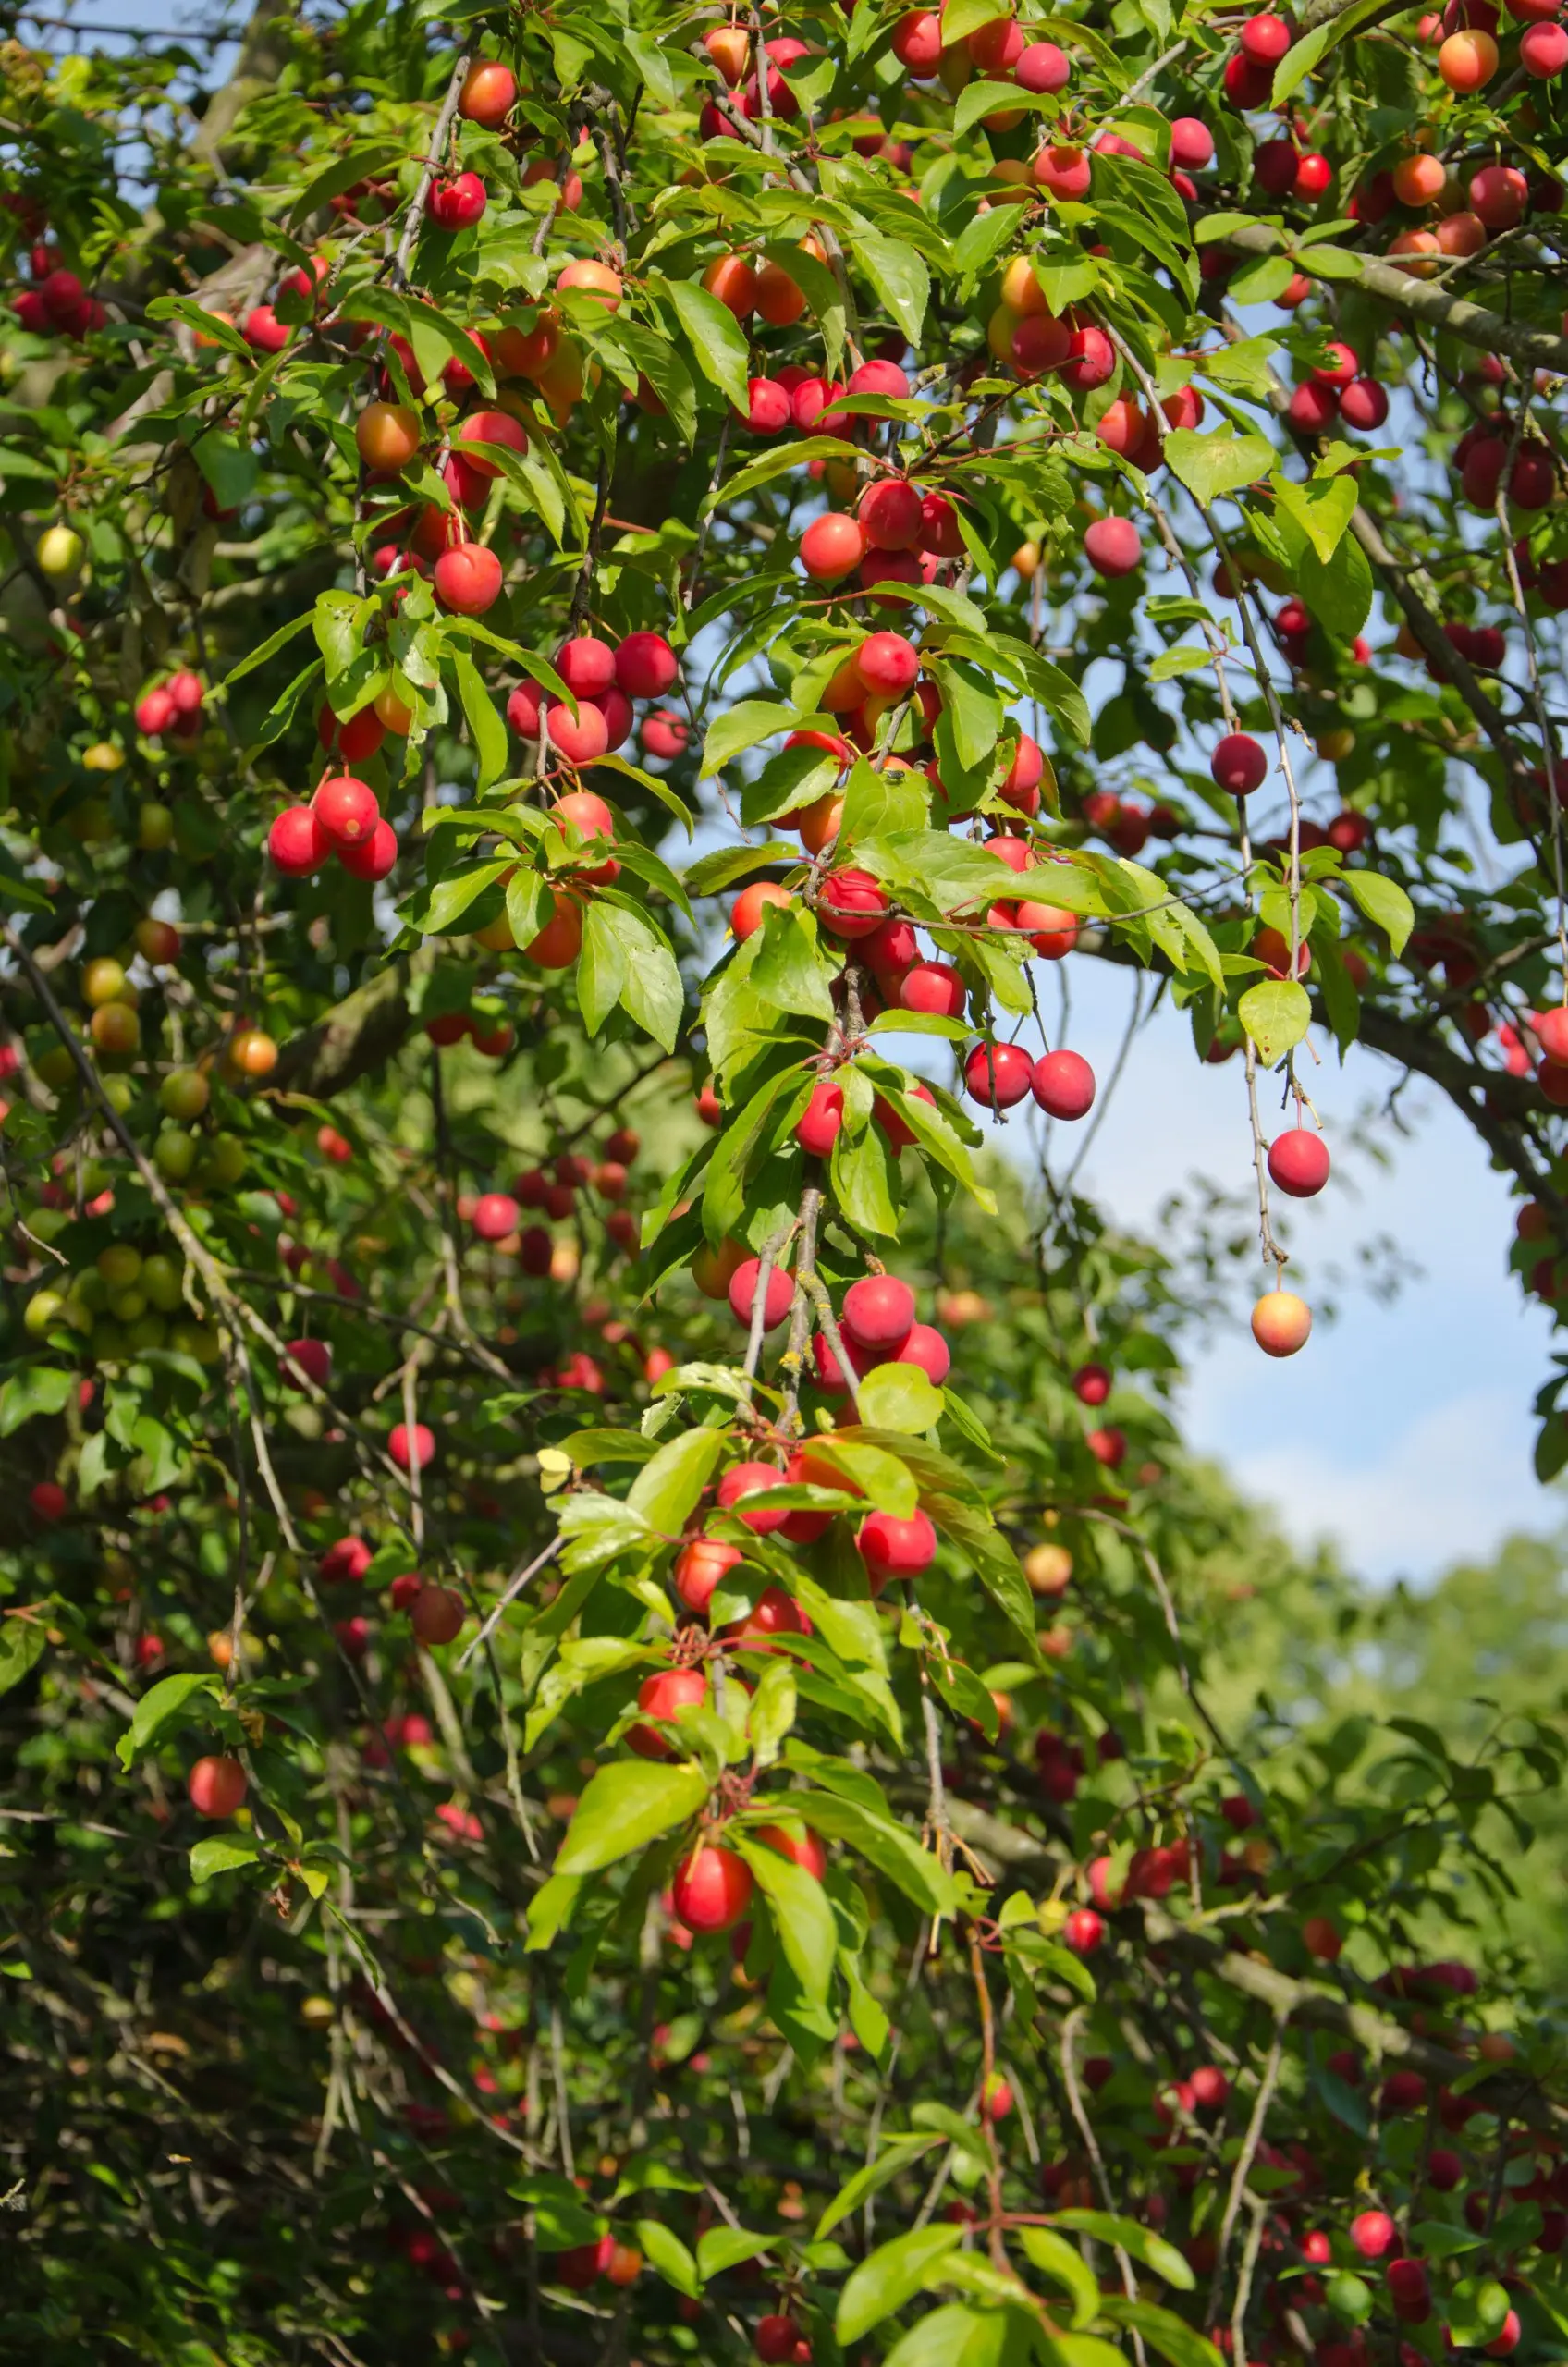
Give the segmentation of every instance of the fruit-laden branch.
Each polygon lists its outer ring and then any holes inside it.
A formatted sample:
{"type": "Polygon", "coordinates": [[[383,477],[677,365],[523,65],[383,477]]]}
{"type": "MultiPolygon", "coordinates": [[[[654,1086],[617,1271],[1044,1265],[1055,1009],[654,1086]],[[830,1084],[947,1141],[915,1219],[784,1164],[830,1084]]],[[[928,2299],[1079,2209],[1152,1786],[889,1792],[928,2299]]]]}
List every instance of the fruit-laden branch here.
{"type": "MultiPolygon", "coordinates": [[[[1376,2006],[1334,1994],[1309,1981],[1300,1980],[1256,1957],[1182,1929],[1156,1904],[1143,1901],[1145,1935],[1150,1947],[1265,2005],[1278,2019],[1334,2031],[1354,2040],[1375,2061],[1397,2060],[1446,2087],[1476,2067],[1473,2059],[1418,2036],[1376,2006]]],[[[948,1807],[952,1828],[980,1857],[1016,1875],[1060,1872],[1058,1856],[1034,1836],[949,1794],[948,1807]]],[[[1467,2091],[1476,2107],[1538,2127],[1568,2130],[1568,2108],[1553,2103],[1524,2076],[1503,2073],[1467,2091]]]]}
{"type": "MultiPolygon", "coordinates": [[[[1568,340],[1519,324],[1375,257],[1360,257],[1354,276],[1335,269],[1334,285],[1358,288],[1402,312],[1484,350],[1501,352],[1531,367],[1543,367],[1568,377],[1568,340]]],[[[1245,254],[1270,254],[1280,251],[1280,234],[1268,225],[1253,223],[1228,233],[1224,244],[1245,254]]],[[[1297,269],[1312,275],[1312,250],[1308,247],[1291,252],[1297,269]]]]}

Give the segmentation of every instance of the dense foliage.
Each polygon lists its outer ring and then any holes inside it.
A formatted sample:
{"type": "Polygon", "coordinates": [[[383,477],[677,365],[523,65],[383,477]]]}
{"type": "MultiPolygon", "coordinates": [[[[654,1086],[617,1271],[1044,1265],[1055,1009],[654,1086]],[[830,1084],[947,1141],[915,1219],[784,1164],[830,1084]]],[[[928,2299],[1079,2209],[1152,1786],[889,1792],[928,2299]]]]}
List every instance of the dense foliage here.
{"type": "MultiPolygon", "coordinates": [[[[1329,1180],[1304,1061],[1362,1045],[1450,1094],[1518,1185],[1521,1279],[1551,1301],[1568,1233],[1558,1155],[1568,1082],[1553,612],[1564,605],[1557,0],[1454,0],[1439,20],[1366,0],[1280,16],[1132,0],[1061,15],[836,6],[297,9],[264,0],[215,90],[178,42],[0,48],[10,272],[3,324],[5,1366],[0,1390],[7,2349],[47,2361],[721,2360],[1072,2367],[1320,2356],[1325,2367],[1568,2349],[1566,2117],[1540,1915],[1510,1921],[1537,1820],[1558,1831],[1562,1724],[1533,1652],[1484,1715],[1463,1587],[1456,1641],[1384,1613],[1381,1666],[1332,1572],[1300,1570],[1179,1446],[1171,1399],[1195,1302],[1172,1255],[1119,1235],[1074,1189],[1074,1158],[1107,1089],[1071,1045],[1071,974],[1086,959],[1139,966],[1236,1078],[1236,1176],[1256,1181],[1263,1350],[1297,1353],[1311,1325],[1274,1218],[1329,1180]]],[[[1555,1377],[1540,1397],[1542,1475],[1568,1460],[1555,1377]]],[[[1555,1564],[1536,1606],[1556,1649],[1555,1564]]]]}

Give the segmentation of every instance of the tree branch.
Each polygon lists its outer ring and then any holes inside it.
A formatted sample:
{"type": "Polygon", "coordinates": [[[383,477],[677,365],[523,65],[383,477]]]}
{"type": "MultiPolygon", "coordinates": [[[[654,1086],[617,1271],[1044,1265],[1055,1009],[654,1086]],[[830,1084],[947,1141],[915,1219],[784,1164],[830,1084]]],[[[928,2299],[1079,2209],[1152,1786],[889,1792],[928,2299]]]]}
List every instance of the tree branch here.
{"type": "MultiPolygon", "coordinates": [[[[1485,351],[1501,352],[1530,367],[1545,367],[1561,376],[1568,376],[1568,339],[1527,326],[1413,276],[1378,257],[1363,257],[1354,277],[1335,271],[1335,287],[1355,287],[1397,309],[1485,351]]],[[[1284,251],[1299,271],[1312,275],[1312,248],[1294,249],[1288,241],[1281,251],[1280,234],[1269,226],[1256,223],[1229,234],[1224,244],[1245,254],[1269,254],[1284,251]]]]}

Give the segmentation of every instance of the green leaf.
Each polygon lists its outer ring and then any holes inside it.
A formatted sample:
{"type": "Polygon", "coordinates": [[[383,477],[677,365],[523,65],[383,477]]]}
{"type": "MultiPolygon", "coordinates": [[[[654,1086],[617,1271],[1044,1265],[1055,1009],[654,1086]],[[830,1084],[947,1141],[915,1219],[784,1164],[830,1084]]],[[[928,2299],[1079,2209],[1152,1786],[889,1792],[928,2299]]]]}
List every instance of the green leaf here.
{"type": "Polygon", "coordinates": [[[1315,619],[1329,634],[1349,641],[1362,629],[1371,609],[1373,582],[1369,561],[1354,535],[1348,534],[1340,542],[1328,561],[1324,563],[1293,520],[1283,516],[1277,521],[1283,530],[1280,539],[1288,545],[1290,579],[1315,619]]]}
{"type": "Polygon", "coordinates": [[[586,906],[583,917],[582,943],[578,968],[578,998],[584,1025],[591,1036],[597,1034],[604,1021],[620,999],[628,984],[630,968],[627,952],[612,916],[616,909],[596,899],[586,906]]]}
{"type": "Polygon", "coordinates": [[[613,1762],[598,1771],[582,1794],[557,1856],[554,1871],[562,1875],[585,1874],[610,1865],[692,1818],[705,1804],[709,1788],[707,1777],[696,1767],[630,1760],[613,1762]]]}
{"type": "Polygon", "coordinates": [[[312,625],[312,613],[307,610],[279,628],[256,647],[251,650],[233,666],[222,679],[226,689],[266,663],[300,632],[312,625]]]}
{"type": "MultiPolygon", "coordinates": [[[[1009,2315],[994,2310],[977,2312],[963,2304],[952,2303],[937,2308],[904,2335],[886,2356],[881,2367],[1000,2367],[1008,2348],[1009,2315]]],[[[1020,2350],[1015,2354],[1020,2360],[1027,2354],[1020,2350]]]]}
{"type": "Polygon", "coordinates": [[[1299,525],[1321,565],[1327,566],[1348,529],[1359,497],[1355,481],[1344,476],[1301,484],[1277,472],[1273,480],[1277,507],[1299,525]]]}
{"type": "Polygon", "coordinates": [[[655,276],[651,282],[668,297],[703,374],[743,413],[749,411],[749,344],[732,312],[697,282],[681,279],[659,279],[655,276]]]}
{"type": "Polygon", "coordinates": [[[706,731],[704,742],[700,777],[705,779],[717,775],[732,757],[766,739],[795,728],[797,718],[793,708],[774,701],[742,700],[722,713],[706,731]]]}
{"type": "Polygon", "coordinates": [[[1249,305],[1275,300],[1289,287],[1297,267],[1292,257],[1276,253],[1262,257],[1227,281],[1228,297],[1238,305],[1249,305]]]}
{"type": "Polygon", "coordinates": [[[570,1922],[583,1888],[582,1878],[553,1873],[533,1895],[527,1911],[527,1952],[536,1952],[548,1947],[570,1922]]]}
{"type": "Polygon", "coordinates": [[[1341,2318],[1349,2324],[1359,2325],[1370,2317],[1375,2306],[1375,2299],[1370,2287],[1361,2277],[1347,2271],[1339,2271],[1329,2275],[1325,2282],[1325,2297],[1329,2307],[1341,2318]]]}
{"type": "Polygon", "coordinates": [[[925,826],[928,810],[928,790],[919,771],[899,772],[876,769],[864,757],[855,764],[844,786],[844,808],[839,835],[845,844],[900,831],[922,830],[925,826]]]}
{"type": "Polygon", "coordinates": [[[986,214],[974,215],[951,243],[951,263],[959,280],[959,292],[965,300],[1003,249],[1011,243],[1016,228],[1006,206],[995,206],[986,214]]]}
{"type": "Polygon", "coordinates": [[[46,1625],[40,1619],[6,1615],[0,1623],[0,1695],[7,1692],[25,1678],[42,1657],[48,1641],[46,1625]]]}
{"type": "Polygon", "coordinates": [[[231,435],[209,429],[199,436],[191,448],[202,473],[212,491],[217,507],[226,510],[239,509],[251,498],[260,479],[260,464],[252,448],[231,435]]]}
{"type": "Polygon", "coordinates": [[[744,2262],[765,2255],[775,2248],[779,2239],[754,2234],[745,2229],[717,2226],[704,2231],[698,2239],[696,2263],[701,2275],[705,2281],[744,2262]]]}
{"type": "MultiPolygon", "coordinates": [[[[446,935],[489,888],[503,880],[515,867],[516,855],[509,853],[498,857],[461,865],[425,891],[417,891],[401,909],[405,917],[425,936],[446,935]]],[[[521,941],[525,942],[538,932],[536,920],[521,941]]]]}
{"type": "Polygon", "coordinates": [[[841,1474],[851,1491],[863,1494],[875,1508],[899,1518],[910,1518],[918,1506],[918,1486],[909,1466],[900,1454],[863,1442],[851,1435],[835,1432],[812,1441],[813,1462],[841,1474]]]}
{"type": "Polygon", "coordinates": [[[834,1017],[830,981],[838,967],[837,960],[830,965],[820,945],[817,919],[804,905],[793,904],[788,907],[769,907],[765,913],[760,939],[750,975],[753,990],[780,1012],[828,1021],[834,1017]]]}
{"type": "Polygon", "coordinates": [[[1312,276],[1329,279],[1354,280],[1361,276],[1366,258],[1351,250],[1330,242],[1299,249],[1295,258],[1297,267],[1312,276]]]}
{"type": "Polygon", "coordinates": [[[0,1437],[7,1437],[36,1415],[56,1415],[64,1409],[76,1385],[75,1376],[63,1369],[40,1364],[29,1366],[9,1377],[0,1388],[0,1437]]]}
{"type": "Polygon", "coordinates": [[[989,81],[968,83],[961,93],[954,109],[953,136],[959,141],[986,117],[992,114],[1032,107],[1038,108],[1046,104],[1044,97],[1024,91],[1019,85],[989,81]]]}
{"type": "Polygon", "coordinates": [[[1269,1067],[1305,1037],[1311,1016],[1310,997],[1300,981],[1264,979],[1246,989],[1240,998],[1237,1008],[1239,1020],[1269,1067]]]}
{"type": "Polygon", "coordinates": [[[1172,471],[1202,504],[1209,504],[1269,473],[1276,456],[1268,439],[1258,435],[1238,435],[1227,429],[1206,435],[1190,430],[1176,430],[1167,435],[1164,448],[1166,459],[1172,471]]]}
{"type": "Polygon", "coordinates": [[[841,1130],[832,1148],[829,1171],[833,1196],[845,1220],[864,1233],[890,1239],[897,1236],[899,1210],[896,1189],[899,1169],[897,1157],[880,1128],[869,1127],[853,1135],[847,1127],[841,1130]]]}
{"type": "Polygon", "coordinates": [[[1315,2081],[1329,2112],[1339,2120],[1363,2138],[1368,2137],[1370,2129],[1370,2116],[1366,2099],[1345,2080],[1324,2066],[1318,2066],[1315,2074],[1315,2081]]]}
{"type": "Polygon", "coordinates": [[[334,196],[343,193],[359,181],[379,177],[395,169],[406,160],[407,143],[374,141],[360,144],[336,159],[303,188],[292,203],[288,218],[291,226],[300,227],[334,196]]]}
{"type": "Polygon", "coordinates": [[[999,1535],[988,1517],[945,1495],[939,1499],[925,1497],[926,1508],[955,1544],[968,1553],[985,1588],[1007,1615],[1024,1644],[1032,1660],[1038,1663],[1035,1603],[1011,1547],[999,1535]]]}
{"type": "Polygon", "coordinates": [[[838,1960],[847,1986],[850,2020],[853,2031],[861,2045],[881,2065],[885,2065],[891,2027],[885,2010],[864,1983],[857,1960],[840,1944],[838,1960]]]}
{"type": "Polygon", "coordinates": [[[616,28],[616,41],[625,49],[652,96],[661,105],[674,105],[677,96],[675,81],[669,60],[653,39],[622,21],[616,28]]]}
{"type": "Polygon", "coordinates": [[[1463,2278],[1454,2285],[1449,2300],[1448,2325],[1451,2339],[1456,2347],[1479,2348],[1497,2336],[1506,2318],[1510,2305],[1507,2289],[1494,2278],[1463,2278]]]}
{"type": "Polygon", "coordinates": [[[930,294],[930,274],[925,260],[913,246],[876,230],[862,215],[853,215],[851,220],[851,254],[855,264],[872,287],[884,308],[913,344],[919,343],[930,294]]]}
{"type": "Polygon", "coordinates": [[[780,1745],[796,1722],[798,1691],[793,1662],[787,1657],[773,1658],[753,1692],[747,1718],[747,1730],[758,1765],[770,1765],[778,1759],[780,1745]]]}
{"type": "Polygon", "coordinates": [[[862,1419],[873,1427],[913,1434],[925,1433],[935,1426],[945,1408],[942,1393],[918,1367],[893,1362],[873,1367],[861,1380],[857,1391],[862,1419]]]}
{"type": "Polygon", "coordinates": [[[817,2007],[827,2005],[838,1947],[838,1926],[825,1889],[809,1870],[742,1832],[738,1836],[738,1846],[771,1908],[778,1942],[809,2001],[817,2007]]]}
{"type": "Polygon", "coordinates": [[[1353,0],[1353,4],[1317,25],[1292,44],[1277,65],[1268,104],[1271,109],[1280,109],[1331,48],[1382,13],[1382,0],[1353,0]]]}
{"type": "Polygon", "coordinates": [[[1474,2234],[1445,2222],[1426,2222],[1416,2223],[1411,2231],[1411,2244],[1418,2255],[1437,2259],[1456,2257],[1471,2250],[1483,2248],[1489,2240],[1487,2236],[1474,2234]]]}
{"type": "Polygon", "coordinates": [[[917,2134],[888,2139],[876,2160],[852,2174],[827,2206],[817,2223],[813,2239],[819,2242],[830,2230],[857,2211],[865,2199],[901,2173],[904,2168],[942,2140],[936,2135],[917,2134]]]}
{"type": "Polygon", "coordinates": [[[1101,2294],[1096,2277],[1078,2250],[1048,2227],[1024,2227],[1020,2232],[1021,2244],[1031,2264],[1067,2290],[1072,2300],[1072,2324],[1076,2329],[1088,2325],[1099,2312],[1101,2294]]]}
{"type": "Polygon", "coordinates": [[[1384,932],[1396,957],[1403,951],[1414,925],[1414,909],[1407,892],[1396,882],[1375,871],[1353,867],[1341,874],[1342,884],[1363,914],[1384,932]]]}
{"type": "Polygon", "coordinates": [[[701,1499],[725,1444],[722,1431],[700,1429],[684,1433],[658,1450],[639,1474],[628,1495],[628,1504],[644,1518],[651,1527],[669,1538],[677,1537],[701,1499]]]}
{"type": "Polygon", "coordinates": [[[685,884],[691,894],[700,896],[717,893],[743,879],[787,861],[801,862],[801,849],[797,843],[776,840],[760,846],[739,846],[719,849],[692,864],[685,875],[685,884]]]}
{"type": "Polygon", "coordinates": [[[1153,660],[1148,669],[1148,680],[1152,682],[1158,682],[1206,668],[1211,661],[1210,651],[1201,644],[1180,644],[1162,652],[1153,660]]]}
{"type": "MultiPolygon", "coordinates": [[[[791,1809],[815,1831],[844,1842],[888,1877],[926,1914],[951,1914],[958,1895],[952,1882],[933,1854],[922,1848],[916,1836],[889,1818],[879,1817],[859,1802],[825,1791],[815,1790],[790,1796],[791,1809]]],[[[802,1601],[816,1625],[818,1606],[802,1591],[802,1601]]]]}
{"type": "Polygon", "coordinates": [[[1124,2354],[1111,2344],[1096,2336],[1083,2333],[1074,2333],[1060,2336],[1042,2336],[1039,2346],[1041,2355],[1049,2367],[1127,2367],[1124,2354]]]}
{"type": "Polygon", "coordinates": [[[254,1846],[235,1842],[222,1836],[213,1836],[193,1846],[190,1853],[190,1868],[192,1881],[204,1883],[217,1874],[259,1863],[260,1852],[254,1846]]]}
{"type": "Polygon", "coordinates": [[[955,2225],[945,2225],[916,2229],[878,2248],[852,2271],[840,2294],[835,2320],[835,2334],[841,2346],[853,2343],[922,2290],[928,2270],[961,2242],[962,2230],[955,2225]]]}
{"type": "Polygon", "coordinates": [[[956,44],[965,40],[970,33],[991,21],[995,14],[994,6],[986,6],[986,0],[948,0],[943,14],[942,30],[944,44],[956,44]]]}
{"type": "Polygon", "coordinates": [[[621,903],[605,903],[607,925],[624,950],[628,961],[625,980],[620,989],[620,1002],[634,1023],[668,1054],[675,1049],[685,1008],[685,992],[672,951],[649,924],[621,903]]]}
{"type": "Polygon", "coordinates": [[[1109,2246],[1119,2246],[1132,2258],[1148,2267],[1167,2284],[1185,2292],[1194,2288],[1194,2275],[1183,2254],[1173,2244],[1135,2221],[1096,2209],[1076,2207],[1050,2214],[1051,2226],[1087,2235],[1109,2246]]]}
{"type": "Polygon", "coordinates": [[[209,1703],[222,1692],[223,1679],[216,1672],[179,1673],[159,1681],[139,1700],[129,1726],[115,1746],[122,1767],[129,1769],[138,1754],[158,1740],[167,1728],[189,1722],[200,1713],[202,1706],[196,1697],[204,1697],[209,1703]]]}
{"type": "Polygon", "coordinates": [[[1272,336],[1259,336],[1242,340],[1234,346],[1218,349],[1197,357],[1197,367],[1214,381],[1264,403],[1268,400],[1273,378],[1272,359],[1280,341],[1272,336]]]}
{"type": "Polygon", "coordinates": [[[472,734],[478,761],[477,788],[482,792],[505,775],[508,761],[508,739],[506,726],[472,658],[460,651],[455,651],[452,659],[463,710],[472,734]]]}
{"type": "Polygon", "coordinates": [[[745,464],[702,503],[703,513],[749,493],[780,474],[798,469],[805,470],[813,460],[837,458],[856,460],[860,448],[833,435],[813,435],[778,446],[745,464]]]}
{"type": "Polygon", "coordinates": [[[645,2218],[636,2223],[639,2243],[650,2263],[664,2279],[682,2294],[694,2299],[701,2292],[704,2280],[697,2262],[683,2242],[661,2222],[645,2218]]]}
{"type": "Polygon", "coordinates": [[[540,2251],[547,2254],[594,2240],[603,2232],[604,2219],[585,2208],[581,2194],[568,2180],[549,2173],[536,2172],[519,2177],[507,2191],[532,2208],[540,2251]]]}
{"type": "Polygon", "coordinates": [[[1084,254],[1073,253],[1067,257],[1056,253],[1036,258],[1035,272],[1050,311],[1060,318],[1070,307],[1094,295],[1103,283],[1098,263],[1084,254]]]}

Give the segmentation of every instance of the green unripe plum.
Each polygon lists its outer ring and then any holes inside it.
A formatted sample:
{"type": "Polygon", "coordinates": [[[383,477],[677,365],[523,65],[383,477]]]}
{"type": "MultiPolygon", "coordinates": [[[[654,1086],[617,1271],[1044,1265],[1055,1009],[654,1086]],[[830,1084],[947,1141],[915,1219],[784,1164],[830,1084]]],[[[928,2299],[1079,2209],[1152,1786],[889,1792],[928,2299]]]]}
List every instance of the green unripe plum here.
{"type": "Polygon", "coordinates": [[[217,1362],[222,1352],[215,1330],[209,1326],[189,1323],[177,1323],[170,1328],[167,1344],[176,1351],[190,1355],[200,1364],[210,1365],[217,1362]]]}
{"type": "Polygon", "coordinates": [[[53,1243],[72,1222],[72,1211],[62,1208],[41,1208],[29,1214],[27,1220],[29,1230],[37,1240],[47,1245],[53,1243]]]}
{"type": "Polygon", "coordinates": [[[73,1288],[64,1303],[63,1320],[73,1330],[84,1335],[91,1332],[97,1311],[73,1288]]]}
{"type": "Polygon", "coordinates": [[[226,1132],[216,1134],[210,1146],[203,1164],[214,1184],[221,1187],[231,1186],[239,1183],[245,1171],[247,1157],[245,1145],[238,1136],[226,1132]]]}
{"type": "Polygon", "coordinates": [[[112,810],[106,800],[94,797],[82,800],[65,816],[67,831],[82,845],[102,843],[115,838],[116,832],[112,810]]]}
{"type": "Polygon", "coordinates": [[[172,1071],[161,1083],[158,1095],[160,1106],[166,1115],[186,1122],[198,1119],[206,1110],[210,1098],[210,1086],[207,1077],[200,1071],[189,1067],[172,1071]]]}
{"type": "Polygon", "coordinates": [[[89,1344],[94,1359],[100,1361],[112,1361],[120,1358],[125,1354],[125,1335],[121,1326],[108,1318],[103,1318],[94,1323],[89,1344]]]}
{"type": "Polygon", "coordinates": [[[57,1092],[72,1085],[76,1080],[77,1073],[75,1064],[69,1050],[64,1045],[55,1045],[44,1050],[35,1063],[37,1075],[51,1090],[57,1092]]]}
{"type": "Polygon", "coordinates": [[[141,1253],[129,1244],[114,1243],[101,1251],[95,1262],[98,1272],[110,1292],[128,1290],[140,1276],[142,1262],[141,1253]]]}
{"type": "Polygon", "coordinates": [[[152,1307],[165,1314],[172,1313],[181,1304],[183,1290],[181,1268],[176,1260],[162,1253],[155,1252],[144,1258],[138,1282],[152,1307]]]}
{"type": "Polygon", "coordinates": [[[138,846],[143,852],[162,851],[171,843],[174,830],[174,818],[172,809],[158,801],[145,801],[140,806],[138,823],[138,846]]]}
{"type": "Polygon", "coordinates": [[[57,523],[46,529],[40,536],[35,546],[35,557],[40,570],[50,578],[63,578],[73,574],[80,565],[84,550],[82,538],[71,527],[57,523]]]}
{"type": "Polygon", "coordinates": [[[108,1286],[95,1267],[91,1267],[73,1276],[70,1287],[70,1299],[79,1302],[92,1314],[102,1314],[107,1309],[108,1286]]]}
{"type": "Polygon", "coordinates": [[[132,1353],[141,1353],[161,1348],[165,1344],[169,1327],[162,1315],[150,1311],[141,1317],[131,1325],[128,1333],[128,1344],[132,1353]]]}
{"type": "Polygon", "coordinates": [[[166,1182],[182,1183],[190,1177],[196,1161],[197,1145],[195,1136],[173,1128],[165,1128],[159,1135],[153,1147],[153,1162],[166,1182]]]}
{"type": "Polygon", "coordinates": [[[109,1302],[109,1312],[116,1320],[126,1324],[133,1324],[148,1311],[148,1301],[143,1292],[136,1288],[113,1293],[109,1302]]]}
{"type": "Polygon", "coordinates": [[[105,1098],[121,1117],[127,1114],[137,1097],[137,1089],[132,1080],[121,1074],[110,1073],[101,1079],[105,1098]]]}
{"type": "Polygon", "coordinates": [[[60,1294],[45,1287],[36,1292],[27,1304],[23,1318],[25,1330],[34,1337],[42,1337],[58,1321],[67,1319],[67,1299],[60,1294]]]}

